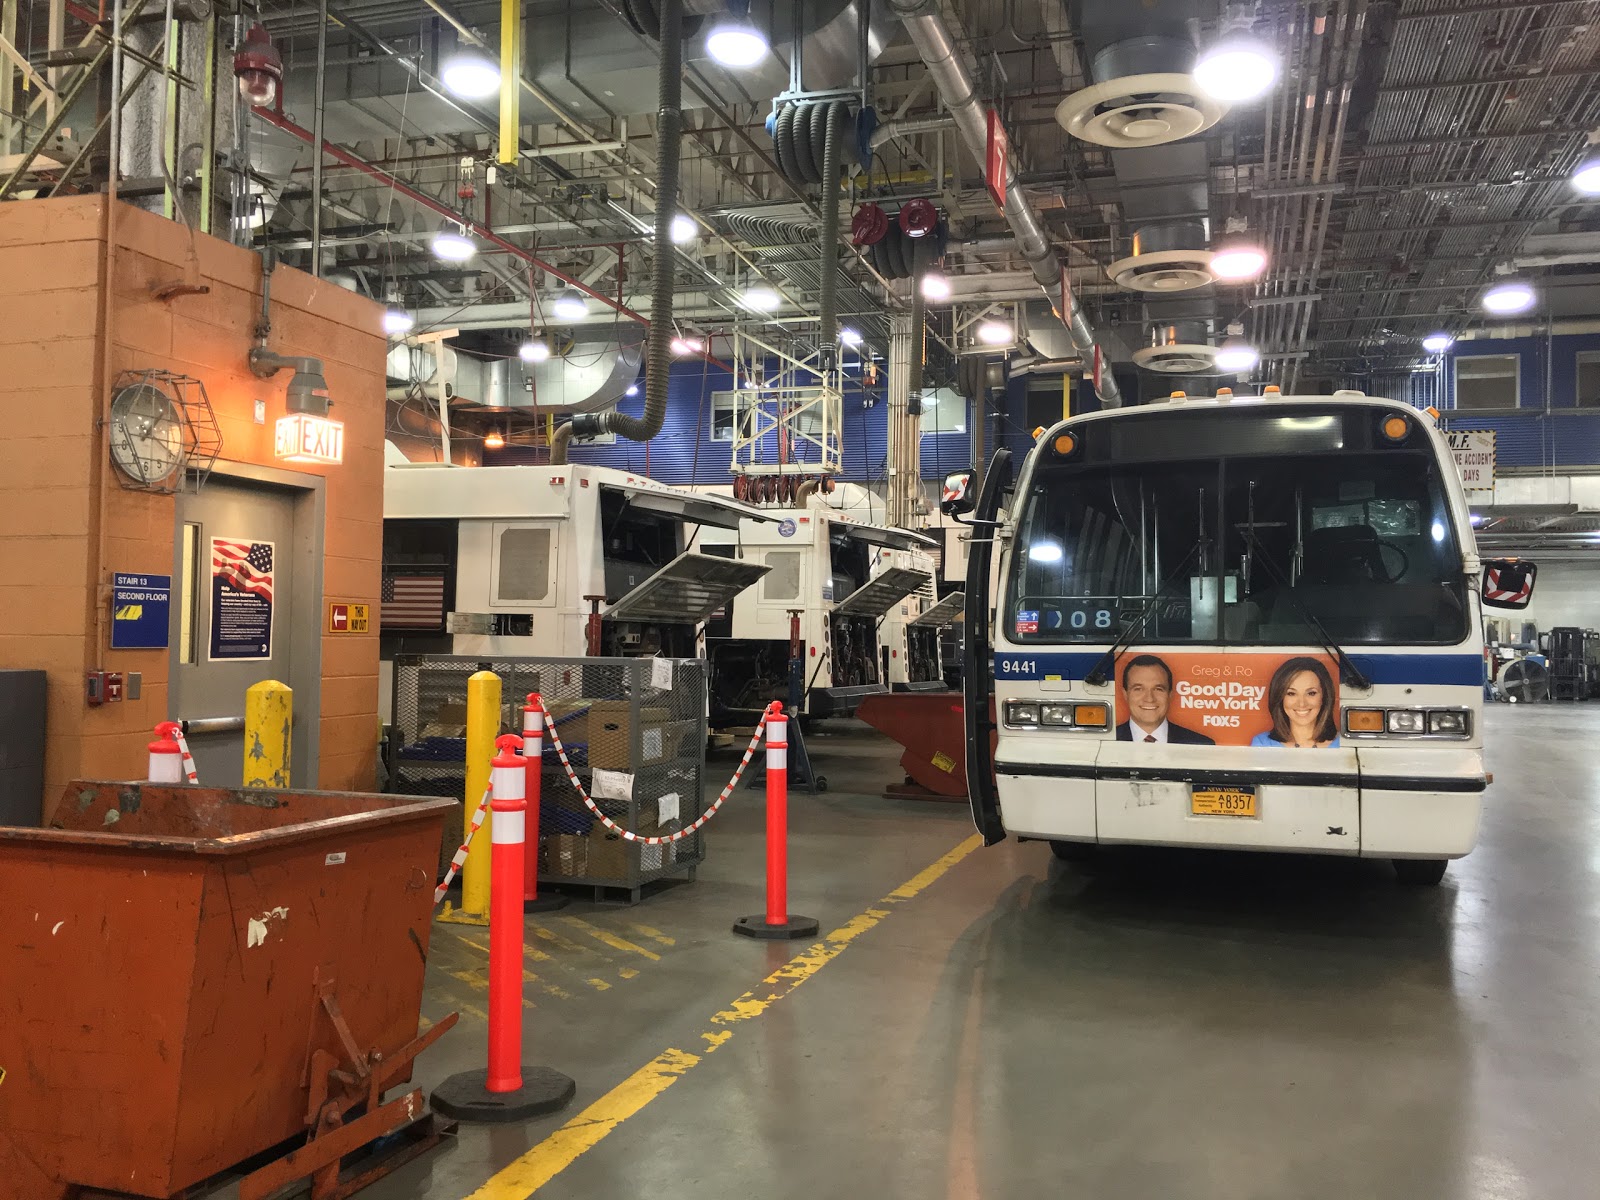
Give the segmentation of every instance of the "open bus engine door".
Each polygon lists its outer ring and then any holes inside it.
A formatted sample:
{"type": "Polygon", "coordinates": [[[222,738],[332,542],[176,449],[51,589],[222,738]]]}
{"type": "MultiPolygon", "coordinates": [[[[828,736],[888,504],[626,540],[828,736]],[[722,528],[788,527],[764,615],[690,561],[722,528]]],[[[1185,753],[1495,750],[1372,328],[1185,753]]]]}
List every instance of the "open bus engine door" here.
{"type": "Polygon", "coordinates": [[[1006,835],[999,808],[994,773],[993,661],[990,628],[991,609],[990,580],[1000,501],[1011,482],[1011,451],[1002,448],[996,451],[989,464],[971,520],[973,535],[969,546],[964,617],[964,642],[963,681],[969,799],[975,826],[988,846],[1003,841],[1006,835]]]}

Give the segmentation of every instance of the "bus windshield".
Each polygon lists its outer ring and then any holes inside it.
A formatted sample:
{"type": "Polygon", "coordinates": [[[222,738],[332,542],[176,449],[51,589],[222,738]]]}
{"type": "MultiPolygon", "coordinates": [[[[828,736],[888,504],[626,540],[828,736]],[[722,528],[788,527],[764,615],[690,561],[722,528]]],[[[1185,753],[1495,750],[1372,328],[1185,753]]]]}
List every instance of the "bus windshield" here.
{"type": "MultiPolygon", "coordinates": [[[[1462,558],[1434,452],[1420,435],[1399,446],[1378,446],[1366,432],[1370,411],[1270,418],[1256,409],[1254,429],[1243,437],[1195,438],[1197,413],[1084,425],[1082,452],[1069,462],[1040,461],[1019,507],[1002,632],[1017,644],[1109,643],[1125,632],[1142,642],[1263,645],[1320,643],[1322,631],[1341,645],[1456,644],[1467,635],[1467,608],[1462,558]],[[1324,436],[1306,439],[1307,422],[1326,421],[1324,436]],[[1124,426],[1113,435],[1095,424],[1124,426]]],[[[1212,413],[1210,431],[1237,423],[1238,415],[1212,413]]]]}

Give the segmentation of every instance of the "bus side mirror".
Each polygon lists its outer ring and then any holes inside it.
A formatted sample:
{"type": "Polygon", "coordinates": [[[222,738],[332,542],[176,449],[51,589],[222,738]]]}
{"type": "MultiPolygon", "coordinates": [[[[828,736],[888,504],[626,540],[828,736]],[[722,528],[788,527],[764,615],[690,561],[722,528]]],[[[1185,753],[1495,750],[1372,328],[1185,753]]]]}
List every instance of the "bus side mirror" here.
{"type": "Polygon", "coordinates": [[[973,494],[974,471],[970,470],[948,474],[944,481],[941,497],[940,508],[942,513],[948,516],[955,517],[971,512],[976,507],[976,498],[973,494]]]}
{"type": "Polygon", "coordinates": [[[1514,559],[1491,559],[1484,562],[1481,590],[1483,604],[1494,608],[1518,610],[1528,607],[1535,584],[1537,569],[1535,563],[1514,559]]]}

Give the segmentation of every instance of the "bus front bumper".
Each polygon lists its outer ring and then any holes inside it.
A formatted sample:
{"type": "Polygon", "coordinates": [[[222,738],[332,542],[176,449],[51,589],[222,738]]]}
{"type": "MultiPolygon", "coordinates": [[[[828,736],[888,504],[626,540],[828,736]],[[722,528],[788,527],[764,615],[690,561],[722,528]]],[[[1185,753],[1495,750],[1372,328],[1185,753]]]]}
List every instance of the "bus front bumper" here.
{"type": "Polygon", "coordinates": [[[1468,748],[1362,746],[1314,752],[1253,751],[1246,748],[1134,747],[1104,740],[1077,742],[1050,762],[1023,761],[1014,738],[1002,738],[996,765],[998,796],[1006,832],[1021,837],[1068,841],[1286,851],[1374,857],[1453,858],[1468,854],[1476,844],[1485,782],[1480,750],[1468,748]],[[1251,815],[1197,815],[1192,802],[1197,789],[1254,789],[1255,805],[1251,815]]]}

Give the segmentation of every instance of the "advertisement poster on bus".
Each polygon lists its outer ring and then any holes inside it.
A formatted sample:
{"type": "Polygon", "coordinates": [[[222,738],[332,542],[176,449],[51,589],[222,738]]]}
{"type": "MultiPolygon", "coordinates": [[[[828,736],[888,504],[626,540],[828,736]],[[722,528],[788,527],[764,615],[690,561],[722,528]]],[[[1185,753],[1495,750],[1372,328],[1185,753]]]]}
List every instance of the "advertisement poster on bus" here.
{"type": "Polygon", "coordinates": [[[1338,667],[1328,655],[1165,653],[1127,653],[1118,660],[1116,683],[1117,740],[1145,743],[1293,748],[1339,747],[1338,667]]]}

